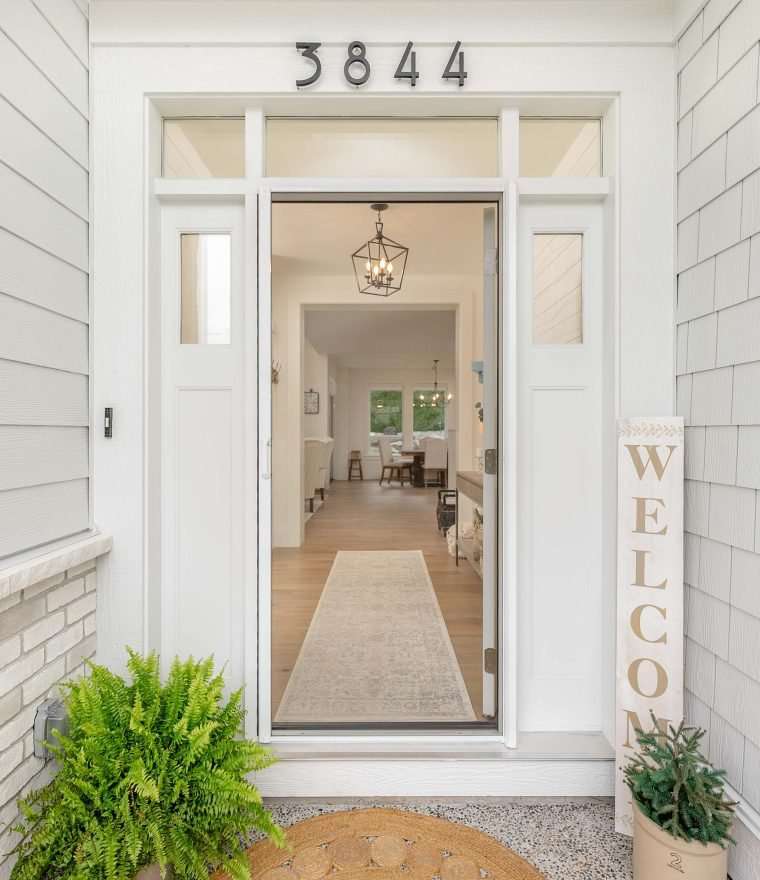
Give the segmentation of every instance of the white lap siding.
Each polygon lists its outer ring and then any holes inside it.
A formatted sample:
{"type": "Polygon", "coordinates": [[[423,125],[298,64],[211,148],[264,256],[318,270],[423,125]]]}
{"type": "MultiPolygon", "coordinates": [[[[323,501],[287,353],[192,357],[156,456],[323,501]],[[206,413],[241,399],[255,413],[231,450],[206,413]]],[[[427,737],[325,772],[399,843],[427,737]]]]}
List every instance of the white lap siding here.
{"type": "Polygon", "coordinates": [[[87,5],[73,0],[4,0],[0,5],[0,298],[0,560],[87,529],[90,524],[89,397],[89,181],[88,158],[89,122],[89,56],[87,5]]]}
{"type": "MultiPolygon", "coordinates": [[[[678,202],[677,401],[686,422],[686,709],[688,721],[708,728],[707,746],[711,759],[726,769],[730,783],[740,795],[751,817],[760,812],[760,521],[758,494],[760,487],[760,172],[760,109],[758,89],[760,58],[760,0],[710,0],[679,41],[678,202]]],[[[731,851],[731,876],[736,880],[756,880],[760,854],[760,840],[740,824],[737,847],[731,851]]]]}

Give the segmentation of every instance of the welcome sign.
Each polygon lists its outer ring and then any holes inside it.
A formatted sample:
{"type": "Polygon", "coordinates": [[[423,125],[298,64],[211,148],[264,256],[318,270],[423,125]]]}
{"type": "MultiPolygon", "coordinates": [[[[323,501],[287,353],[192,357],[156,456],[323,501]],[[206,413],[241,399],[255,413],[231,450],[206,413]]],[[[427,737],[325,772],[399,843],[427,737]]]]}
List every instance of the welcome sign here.
{"type": "Polygon", "coordinates": [[[624,783],[622,769],[636,744],[636,729],[653,727],[649,711],[654,712],[659,726],[679,723],[683,713],[683,479],[684,475],[683,420],[679,418],[643,418],[618,421],[618,538],[616,764],[616,831],[632,835],[633,821],[630,791],[624,783]]]}

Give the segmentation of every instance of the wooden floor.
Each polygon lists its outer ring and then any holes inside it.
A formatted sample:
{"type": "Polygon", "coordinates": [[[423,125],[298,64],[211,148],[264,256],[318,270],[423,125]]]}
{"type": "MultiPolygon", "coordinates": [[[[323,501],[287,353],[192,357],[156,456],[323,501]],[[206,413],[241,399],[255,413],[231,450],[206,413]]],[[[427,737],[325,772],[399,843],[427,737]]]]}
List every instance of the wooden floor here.
{"type": "Polygon", "coordinates": [[[435,489],[400,488],[396,485],[379,487],[376,481],[336,482],[332,483],[325,503],[307,523],[305,544],[299,549],[284,548],[274,549],[272,568],[272,654],[272,713],[274,717],[336,554],[337,550],[422,550],[476,715],[480,718],[482,679],[482,614],[481,581],[465,560],[458,567],[447,551],[446,541],[436,528],[435,510],[437,494],[435,489]]]}

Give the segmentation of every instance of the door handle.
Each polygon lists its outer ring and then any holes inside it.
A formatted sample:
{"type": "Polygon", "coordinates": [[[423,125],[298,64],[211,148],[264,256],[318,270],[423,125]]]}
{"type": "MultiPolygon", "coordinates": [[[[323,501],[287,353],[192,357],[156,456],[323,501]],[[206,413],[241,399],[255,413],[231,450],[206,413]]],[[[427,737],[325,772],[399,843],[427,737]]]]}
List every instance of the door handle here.
{"type": "Polygon", "coordinates": [[[265,470],[262,474],[262,479],[269,480],[271,479],[271,459],[272,441],[270,437],[266,443],[266,459],[265,470]]]}

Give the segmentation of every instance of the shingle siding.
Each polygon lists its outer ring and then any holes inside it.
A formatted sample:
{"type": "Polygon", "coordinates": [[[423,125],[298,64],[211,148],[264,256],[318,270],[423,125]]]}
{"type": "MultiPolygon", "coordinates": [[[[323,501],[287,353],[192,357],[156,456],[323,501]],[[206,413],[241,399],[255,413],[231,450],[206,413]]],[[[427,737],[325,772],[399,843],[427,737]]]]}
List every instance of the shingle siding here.
{"type": "MultiPolygon", "coordinates": [[[[727,770],[729,780],[747,804],[760,811],[760,525],[758,509],[760,482],[760,99],[758,77],[760,66],[760,0],[710,0],[679,40],[678,201],[677,374],[677,410],[686,420],[685,594],[686,632],[685,707],[688,720],[708,729],[705,746],[712,760],[727,770]]],[[[753,866],[760,860],[760,842],[741,827],[730,867],[733,880],[756,880],[753,866]]]]}

